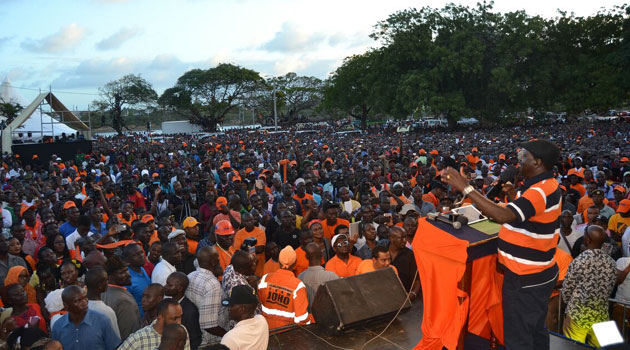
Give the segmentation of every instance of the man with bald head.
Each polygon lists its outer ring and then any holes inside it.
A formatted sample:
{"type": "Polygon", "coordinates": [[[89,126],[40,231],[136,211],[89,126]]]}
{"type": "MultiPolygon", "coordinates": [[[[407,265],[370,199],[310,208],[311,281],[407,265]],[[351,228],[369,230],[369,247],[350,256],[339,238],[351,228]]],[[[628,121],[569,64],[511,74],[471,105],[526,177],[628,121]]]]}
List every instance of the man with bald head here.
{"type": "Polygon", "coordinates": [[[186,343],[187,337],[186,329],[180,324],[170,324],[165,327],[162,336],[160,344],[158,348],[160,350],[178,350],[184,347],[186,343]]]}
{"type": "Polygon", "coordinates": [[[197,253],[198,269],[188,275],[189,285],[185,293],[186,297],[192,301],[198,309],[199,313],[199,321],[202,334],[202,341],[200,347],[220,342],[221,338],[227,331],[228,317],[225,309],[222,305],[222,291],[221,284],[217,278],[223,274],[223,270],[220,264],[218,252],[215,247],[207,246],[199,249],[197,253]]]}
{"type": "Polygon", "coordinates": [[[306,258],[309,263],[309,267],[298,275],[298,278],[305,284],[307,292],[309,304],[309,312],[318,288],[326,282],[332,280],[338,279],[340,277],[333,272],[325,270],[321,264],[322,262],[322,252],[318,244],[310,241],[305,247],[304,250],[306,254],[306,258]]]}
{"type": "Polygon", "coordinates": [[[62,299],[65,309],[68,313],[62,316],[54,325],[52,332],[52,338],[62,343],[64,349],[75,350],[82,350],[86,349],[95,350],[112,350],[116,348],[120,342],[120,338],[112,327],[111,321],[104,314],[88,309],[88,299],[85,291],[76,285],[72,285],[65,288],[62,293],[62,299]]]}
{"type": "Polygon", "coordinates": [[[592,331],[592,324],[608,320],[608,300],[616,283],[617,275],[616,263],[608,254],[601,249],[606,239],[605,229],[597,225],[591,225],[585,230],[583,245],[587,248],[571,262],[562,286],[562,297],[567,304],[563,329],[563,334],[568,337],[581,342],[585,342],[596,347],[600,346],[592,331]]]}

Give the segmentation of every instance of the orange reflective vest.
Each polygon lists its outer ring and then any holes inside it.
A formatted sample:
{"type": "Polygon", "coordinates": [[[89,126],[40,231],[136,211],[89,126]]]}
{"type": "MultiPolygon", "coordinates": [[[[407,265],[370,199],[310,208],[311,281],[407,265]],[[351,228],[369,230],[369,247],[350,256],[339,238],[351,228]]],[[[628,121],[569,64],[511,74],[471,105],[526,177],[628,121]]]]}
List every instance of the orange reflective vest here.
{"type": "Polygon", "coordinates": [[[312,318],[308,311],[308,299],[305,284],[295,276],[292,271],[281,269],[276,272],[264,275],[258,285],[258,296],[261,303],[262,313],[267,321],[270,330],[281,327],[293,324],[306,325],[311,323],[312,318]]]}

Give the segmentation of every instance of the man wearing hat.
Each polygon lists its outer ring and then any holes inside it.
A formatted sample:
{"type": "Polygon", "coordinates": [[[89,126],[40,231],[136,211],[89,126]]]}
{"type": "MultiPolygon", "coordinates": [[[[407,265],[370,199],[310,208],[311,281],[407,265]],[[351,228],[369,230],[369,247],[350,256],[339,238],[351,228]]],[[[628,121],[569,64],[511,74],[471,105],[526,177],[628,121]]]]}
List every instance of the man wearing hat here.
{"type": "Polygon", "coordinates": [[[305,325],[311,323],[311,317],[308,311],[308,298],[306,288],[303,282],[296,277],[293,272],[297,257],[295,251],[290,245],[280,251],[279,258],[280,269],[275,272],[264,275],[261,279],[258,285],[258,296],[261,302],[262,313],[268,323],[269,329],[273,329],[293,324],[305,325]]]}
{"type": "Polygon", "coordinates": [[[341,233],[334,236],[331,241],[331,245],[336,255],[328,261],[325,267],[327,271],[333,272],[340,277],[349,277],[355,275],[358,267],[362,260],[358,257],[350,254],[352,247],[346,234],[341,234],[341,233]]]}
{"type": "Polygon", "coordinates": [[[615,240],[619,242],[626,229],[626,228],[630,226],[630,199],[625,199],[620,201],[617,209],[617,213],[611,216],[608,222],[608,228],[610,232],[610,236],[615,240]]]}
{"type": "Polygon", "coordinates": [[[221,340],[221,344],[225,345],[231,350],[266,350],[269,338],[269,329],[266,319],[261,315],[256,315],[256,309],[259,302],[254,289],[247,285],[236,285],[231,291],[227,299],[223,301],[223,305],[228,307],[229,317],[236,322],[235,327],[224,335],[221,340]]]}
{"type": "Polygon", "coordinates": [[[199,241],[199,223],[195,217],[188,217],[182,222],[182,227],[186,234],[186,238],[188,243],[188,252],[191,254],[196,254],[197,248],[199,241]]]}
{"type": "Polygon", "coordinates": [[[555,144],[546,140],[533,140],[523,144],[518,154],[519,170],[525,179],[518,198],[512,185],[503,186],[511,201],[504,207],[493,202],[477,191],[459,171],[449,167],[442,173],[442,180],[467,197],[487,216],[502,224],[498,238],[498,266],[504,273],[504,281],[502,289],[502,299],[505,348],[509,350],[516,349],[549,350],[549,335],[545,325],[549,299],[560,273],[554,256],[558,240],[557,232],[561,210],[562,194],[552,170],[558,160],[560,152],[555,144]]]}
{"type": "Polygon", "coordinates": [[[215,246],[218,252],[219,256],[220,265],[224,270],[230,263],[233,253],[234,255],[235,250],[233,246],[235,231],[230,221],[226,220],[222,220],[216,223],[214,231],[216,238],[216,244],[215,246]]]}

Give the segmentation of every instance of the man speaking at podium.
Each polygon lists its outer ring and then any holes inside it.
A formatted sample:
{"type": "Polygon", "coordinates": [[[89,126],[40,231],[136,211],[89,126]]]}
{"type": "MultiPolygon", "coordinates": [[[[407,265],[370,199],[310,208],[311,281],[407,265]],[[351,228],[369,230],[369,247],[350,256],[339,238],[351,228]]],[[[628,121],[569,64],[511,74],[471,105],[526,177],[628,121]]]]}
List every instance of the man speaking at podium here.
{"type": "Polygon", "coordinates": [[[502,289],[503,323],[506,350],[534,349],[539,350],[549,349],[549,336],[545,323],[549,298],[558,278],[558,269],[554,256],[558,240],[559,217],[561,213],[561,193],[558,182],[553,176],[552,169],[559,156],[559,149],[554,143],[544,140],[535,140],[522,144],[518,153],[519,170],[525,179],[518,196],[512,184],[506,183],[503,187],[510,201],[506,206],[496,204],[475,190],[457,170],[449,167],[442,173],[442,180],[471,200],[482,213],[502,225],[498,235],[498,265],[504,273],[504,281],[502,289]]]}

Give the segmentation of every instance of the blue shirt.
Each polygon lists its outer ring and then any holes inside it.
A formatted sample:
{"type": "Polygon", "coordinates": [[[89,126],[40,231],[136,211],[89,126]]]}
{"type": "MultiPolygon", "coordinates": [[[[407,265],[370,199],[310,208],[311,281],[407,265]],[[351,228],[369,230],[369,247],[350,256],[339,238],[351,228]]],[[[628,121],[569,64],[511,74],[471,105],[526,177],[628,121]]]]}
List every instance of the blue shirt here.
{"type": "Polygon", "coordinates": [[[88,309],[88,310],[83,320],[80,324],[76,325],[69,320],[69,314],[63,315],[54,325],[52,331],[52,338],[59,341],[65,350],[114,350],[121,342],[120,338],[113,329],[110,319],[106,316],[98,312],[88,309]]]}
{"type": "Polygon", "coordinates": [[[104,222],[100,222],[100,227],[95,227],[92,223],[90,226],[90,232],[92,232],[96,234],[99,234],[103,236],[107,234],[108,232],[108,231],[104,222]]]}
{"type": "Polygon", "coordinates": [[[129,267],[128,268],[129,272],[131,276],[131,285],[125,287],[127,290],[135,299],[139,309],[141,318],[143,317],[142,300],[142,295],[144,291],[151,283],[151,279],[142,267],[140,273],[136,272],[129,267]]]}
{"type": "Polygon", "coordinates": [[[76,231],[77,227],[73,226],[70,222],[66,222],[59,227],[59,231],[64,237],[65,238],[67,237],[75,231],[76,231]]]}

